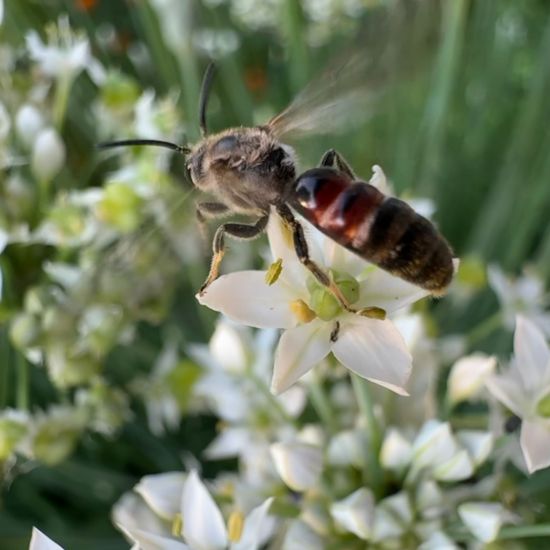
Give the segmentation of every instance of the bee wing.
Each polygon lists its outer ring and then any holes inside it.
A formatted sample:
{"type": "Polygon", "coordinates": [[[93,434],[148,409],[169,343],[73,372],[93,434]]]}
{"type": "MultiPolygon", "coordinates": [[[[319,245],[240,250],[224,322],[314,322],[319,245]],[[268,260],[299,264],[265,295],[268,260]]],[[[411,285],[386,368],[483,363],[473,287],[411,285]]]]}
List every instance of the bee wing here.
{"type": "Polygon", "coordinates": [[[278,138],[288,134],[298,135],[308,133],[324,134],[345,131],[364,122],[375,113],[381,102],[393,85],[404,81],[418,74],[429,54],[434,51],[433,42],[439,20],[438,0],[397,2],[395,7],[373,15],[359,38],[361,44],[351,56],[348,51],[334,59],[328,68],[302,90],[287,108],[268,122],[268,126],[278,138]]]}
{"type": "Polygon", "coordinates": [[[365,73],[365,60],[356,57],[336,70],[327,71],[308,85],[294,100],[287,108],[268,122],[268,126],[278,138],[288,134],[298,135],[306,133],[316,133],[320,134],[333,133],[348,129],[369,118],[373,113],[378,100],[384,91],[380,84],[376,85],[372,79],[368,82],[357,77],[365,73]]]}

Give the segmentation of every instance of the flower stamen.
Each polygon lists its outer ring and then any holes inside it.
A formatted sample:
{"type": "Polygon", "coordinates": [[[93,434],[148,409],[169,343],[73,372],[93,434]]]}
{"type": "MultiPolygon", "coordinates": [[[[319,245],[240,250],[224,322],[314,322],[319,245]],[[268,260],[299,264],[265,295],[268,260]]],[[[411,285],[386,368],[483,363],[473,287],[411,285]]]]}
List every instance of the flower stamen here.
{"type": "Polygon", "coordinates": [[[171,530],[172,536],[176,537],[180,537],[183,529],[183,519],[181,514],[177,513],[174,518],[172,522],[171,530]]]}
{"type": "Polygon", "coordinates": [[[379,307],[373,306],[371,307],[367,307],[362,309],[358,311],[358,314],[365,317],[381,320],[386,320],[386,311],[379,307]]]}
{"type": "Polygon", "coordinates": [[[266,284],[270,286],[274,284],[279,278],[281,274],[282,270],[282,266],[283,260],[279,258],[269,266],[265,276],[265,280],[266,284]]]}
{"type": "Polygon", "coordinates": [[[302,299],[298,299],[290,302],[290,308],[291,310],[301,323],[308,323],[317,317],[315,313],[302,299]]]}
{"type": "Polygon", "coordinates": [[[228,539],[232,542],[237,542],[241,539],[244,526],[244,514],[238,510],[234,510],[230,515],[228,521],[228,539]]]}

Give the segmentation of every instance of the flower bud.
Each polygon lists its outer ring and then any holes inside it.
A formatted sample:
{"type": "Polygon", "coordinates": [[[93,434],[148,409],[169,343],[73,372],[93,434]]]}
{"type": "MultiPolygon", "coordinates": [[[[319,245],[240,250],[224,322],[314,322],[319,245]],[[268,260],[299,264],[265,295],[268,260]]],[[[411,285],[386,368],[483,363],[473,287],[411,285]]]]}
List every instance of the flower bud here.
{"type": "Polygon", "coordinates": [[[0,462],[6,460],[14,450],[17,444],[25,435],[28,429],[28,418],[26,414],[21,411],[7,409],[0,414],[0,462]]]}
{"type": "Polygon", "coordinates": [[[371,538],[374,518],[374,499],[372,494],[367,488],[361,488],[342,500],[334,503],[330,506],[330,513],[337,524],[343,529],[354,534],[365,541],[371,538]]]}
{"type": "Polygon", "coordinates": [[[39,319],[35,315],[27,313],[19,313],[12,322],[10,330],[10,337],[15,346],[19,349],[25,349],[36,344],[41,331],[39,319]]]}
{"type": "Polygon", "coordinates": [[[320,448],[312,445],[300,443],[274,443],[270,448],[272,457],[276,468],[280,476],[287,486],[296,491],[304,491],[316,485],[322,470],[322,453],[320,448]]]}
{"type": "Polygon", "coordinates": [[[52,128],[46,128],[41,130],[35,140],[32,152],[31,167],[33,173],[38,180],[45,182],[49,182],[61,169],[65,160],[65,145],[56,130],[52,128]]]}
{"type": "Polygon", "coordinates": [[[0,101],[0,141],[6,138],[10,130],[11,126],[11,122],[7,111],[3,103],[0,101]]]}
{"type": "Polygon", "coordinates": [[[43,118],[39,110],[31,104],[24,104],[18,111],[16,115],[15,124],[17,135],[23,144],[27,147],[31,147],[37,136],[44,124],[43,118]]]}

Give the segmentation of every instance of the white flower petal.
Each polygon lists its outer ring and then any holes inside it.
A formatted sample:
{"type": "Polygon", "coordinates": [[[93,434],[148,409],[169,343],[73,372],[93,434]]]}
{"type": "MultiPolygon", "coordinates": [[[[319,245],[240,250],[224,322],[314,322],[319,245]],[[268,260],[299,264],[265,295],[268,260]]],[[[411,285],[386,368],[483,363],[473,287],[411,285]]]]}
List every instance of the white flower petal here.
{"type": "Polygon", "coordinates": [[[282,550],[323,550],[325,546],[322,538],[315,533],[307,524],[299,520],[293,520],[286,532],[283,545],[282,550]]]}
{"type": "Polygon", "coordinates": [[[387,432],[382,445],[380,455],[381,464],[386,468],[392,470],[402,470],[410,463],[412,456],[412,444],[397,430],[391,427],[387,432]]]}
{"type": "Polygon", "coordinates": [[[135,487],[134,491],[141,495],[149,507],[158,515],[164,519],[171,521],[180,511],[181,497],[186,475],[181,472],[170,472],[161,474],[144,476],[135,487]]]}
{"type": "Polygon", "coordinates": [[[516,318],[516,328],[514,336],[514,350],[519,372],[522,376],[526,388],[531,389],[537,389],[539,386],[544,376],[546,367],[550,361],[550,351],[542,331],[532,322],[523,316],[519,314],[516,318]]]}
{"type": "Polygon", "coordinates": [[[476,353],[460,359],[452,367],[447,383],[449,401],[453,404],[467,400],[477,395],[479,391],[483,386],[485,381],[494,371],[496,367],[496,358],[492,356],[487,356],[482,353],[476,353]]]}
{"type": "Polygon", "coordinates": [[[140,529],[130,529],[117,525],[117,527],[125,533],[131,540],[137,544],[138,550],[191,550],[187,545],[179,541],[169,537],[160,535],[140,529]]]}
{"type": "Polygon", "coordinates": [[[518,416],[523,417],[529,406],[529,404],[522,386],[521,381],[517,380],[512,371],[509,370],[508,372],[500,375],[489,376],[485,383],[492,395],[518,416]]]}
{"type": "Polygon", "coordinates": [[[332,346],[332,350],[337,359],[345,366],[358,375],[389,389],[401,395],[407,395],[405,388],[412,366],[412,358],[401,335],[395,328],[392,321],[371,319],[357,315],[348,315],[342,323],[338,339],[332,346]]]}
{"type": "Polygon", "coordinates": [[[538,420],[524,420],[521,427],[520,444],[529,472],[532,473],[540,469],[550,466],[550,421],[538,420]]]}
{"type": "Polygon", "coordinates": [[[360,488],[341,501],[333,503],[330,507],[330,511],[331,515],[337,524],[346,531],[354,534],[362,539],[367,540],[371,537],[373,526],[375,510],[374,498],[370,490],[364,488],[360,488]]]}
{"type": "Polygon", "coordinates": [[[293,386],[281,394],[276,397],[280,404],[286,412],[286,413],[292,417],[297,417],[302,413],[307,403],[307,395],[303,388],[298,386],[293,386]]]}
{"type": "MultiPolygon", "coordinates": [[[[272,256],[274,261],[282,260],[282,270],[281,277],[291,286],[297,288],[305,288],[305,282],[309,272],[298,260],[294,246],[292,233],[283,223],[278,214],[272,213],[270,216],[267,228],[267,232],[272,256]]],[[[315,255],[315,246],[310,247],[310,254],[315,255]]],[[[312,240],[308,239],[308,244],[312,240]]]]}
{"type": "Polygon", "coordinates": [[[253,509],[246,517],[241,538],[239,541],[231,545],[231,550],[256,550],[259,546],[265,542],[266,520],[269,509],[274,499],[273,497],[267,499],[260,505],[253,509]]]}
{"type": "Polygon", "coordinates": [[[493,435],[489,432],[478,430],[463,430],[457,433],[456,432],[456,437],[461,446],[463,446],[468,452],[474,464],[478,466],[486,460],[490,453],[493,447],[494,439],[493,435]]]}
{"type": "Polygon", "coordinates": [[[394,193],[382,168],[378,165],[373,165],[372,168],[373,174],[369,180],[369,184],[374,186],[381,192],[386,195],[393,195],[394,193]]]}
{"type": "Polygon", "coordinates": [[[497,503],[473,503],[461,504],[458,508],[458,513],[461,519],[467,528],[474,536],[478,540],[485,543],[489,543],[495,540],[497,536],[504,519],[505,511],[503,507],[497,503]]]}
{"type": "Polygon", "coordinates": [[[436,531],[430,535],[428,539],[427,539],[419,546],[417,550],[459,550],[459,547],[453,543],[451,539],[441,531],[436,531]]]}
{"type": "Polygon", "coordinates": [[[247,357],[245,335],[234,325],[223,319],[217,323],[215,331],[210,340],[209,347],[210,352],[217,362],[227,370],[233,372],[242,372],[246,369],[247,363],[247,357]]]}
{"type": "Polygon", "coordinates": [[[265,281],[265,271],[241,271],[222,276],[215,280],[206,290],[202,296],[197,295],[198,302],[212,309],[223,313],[232,319],[243,324],[259,328],[289,328],[295,326],[297,320],[290,308],[290,302],[294,299],[289,294],[287,289],[277,281],[274,285],[268,285],[265,281]]]}
{"type": "Polygon", "coordinates": [[[474,469],[473,463],[467,451],[463,449],[457,452],[448,460],[439,464],[433,468],[433,475],[436,480],[449,482],[452,481],[458,481],[466,479],[472,476],[474,469]]]}
{"type": "Polygon", "coordinates": [[[302,376],[325,357],[329,353],[331,344],[330,335],[332,328],[330,324],[317,320],[285,331],[281,338],[276,351],[272,383],[271,387],[273,392],[277,394],[284,392],[302,376]]]}
{"type": "Polygon", "coordinates": [[[221,512],[199,477],[197,472],[193,470],[189,474],[184,486],[182,502],[183,535],[187,543],[195,550],[225,550],[227,543],[227,532],[221,512]]]}
{"type": "Polygon", "coordinates": [[[365,280],[360,283],[360,286],[358,307],[379,307],[390,313],[409,305],[429,295],[430,292],[392,275],[381,269],[378,268],[370,270],[365,280]]]}
{"type": "Polygon", "coordinates": [[[413,444],[413,456],[414,468],[417,469],[433,467],[452,459],[460,450],[451,432],[449,424],[433,419],[425,423],[422,427],[413,444]]]}
{"type": "Polygon", "coordinates": [[[123,495],[115,504],[112,510],[112,520],[119,528],[125,532],[132,530],[139,529],[144,531],[161,535],[168,535],[169,533],[165,522],[150,509],[144,501],[142,497],[133,492],[128,492],[123,495]]]}
{"type": "Polygon", "coordinates": [[[33,527],[31,540],[30,541],[29,550],[63,550],[63,548],[54,542],[38,529],[35,527],[33,527]]]}
{"type": "Polygon", "coordinates": [[[290,443],[275,443],[270,446],[271,455],[278,473],[287,486],[296,491],[304,491],[316,485],[320,476],[323,464],[321,449],[315,446],[303,443],[292,442],[290,443]]]}
{"type": "Polygon", "coordinates": [[[327,453],[328,461],[331,465],[342,466],[347,466],[352,465],[360,469],[365,462],[366,458],[365,450],[368,448],[368,442],[364,430],[355,429],[357,430],[348,430],[337,433],[330,441],[327,453]]]}
{"type": "Polygon", "coordinates": [[[39,181],[44,181],[49,182],[61,169],[65,161],[66,152],[64,142],[55,129],[51,128],[43,128],[38,134],[34,142],[32,151],[31,166],[32,172],[39,181]]]}
{"type": "Polygon", "coordinates": [[[238,456],[243,452],[246,452],[251,441],[251,434],[248,428],[232,428],[230,427],[223,430],[208,446],[204,452],[205,457],[211,460],[223,459],[238,456]]]}

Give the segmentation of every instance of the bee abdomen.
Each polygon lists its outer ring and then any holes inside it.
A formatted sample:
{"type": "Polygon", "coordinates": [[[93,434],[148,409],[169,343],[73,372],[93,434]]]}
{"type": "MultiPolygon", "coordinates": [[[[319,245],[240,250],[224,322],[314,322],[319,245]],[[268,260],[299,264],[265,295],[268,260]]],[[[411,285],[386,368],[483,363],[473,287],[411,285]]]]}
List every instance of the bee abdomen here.
{"type": "Polygon", "coordinates": [[[384,196],[376,187],[364,182],[353,182],[346,174],[330,168],[317,168],[304,173],[296,182],[291,203],[306,219],[335,241],[367,260],[407,281],[437,293],[442,293],[451,281],[454,271],[450,247],[431,222],[415,212],[408,204],[396,198],[384,196]]]}
{"type": "Polygon", "coordinates": [[[454,272],[451,248],[430,221],[415,212],[407,203],[395,198],[386,198],[378,210],[367,239],[356,247],[354,251],[386,270],[412,283],[437,293],[443,291],[450,284],[454,272]]]}

